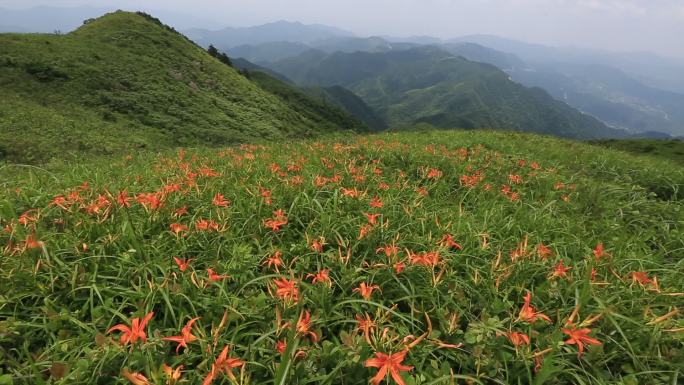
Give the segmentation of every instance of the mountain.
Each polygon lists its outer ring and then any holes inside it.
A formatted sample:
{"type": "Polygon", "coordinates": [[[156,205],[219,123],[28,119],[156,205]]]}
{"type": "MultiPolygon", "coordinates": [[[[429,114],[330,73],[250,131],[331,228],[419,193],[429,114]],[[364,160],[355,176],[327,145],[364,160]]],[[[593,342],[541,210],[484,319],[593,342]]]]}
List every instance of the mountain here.
{"type": "Polygon", "coordinates": [[[250,72],[257,71],[265,73],[285,83],[289,84],[293,84],[293,82],[283,75],[276,72],[270,69],[253,63],[241,57],[236,58],[231,58],[232,65],[237,69],[250,72]]]}
{"type": "Polygon", "coordinates": [[[656,89],[643,84],[615,68],[599,65],[583,65],[558,63],[553,66],[541,67],[534,69],[508,71],[514,79],[526,85],[541,87],[558,99],[596,117],[612,126],[625,128],[637,133],[652,131],[658,131],[674,135],[684,135],[684,94],[656,89]]]}
{"type": "Polygon", "coordinates": [[[584,114],[553,98],[541,89],[525,87],[512,81],[506,73],[491,65],[469,61],[462,57],[457,57],[439,48],[426,46],[406,50],[377,53],[360,52],[327,54],[319,50],[308,51],[298,56],[270,64],[270,68],[301,84],[327,86],[342,86],[353,91],[384,118],[393,127],[425,123],[444,128],[495,128],[537,132],[575,138],[620,137],[626,133],[609,128],[594,118],[584,114]]]}
{"type": "Polygon", "coordinates": [[[358,51],[369,52],[386,52],[395,49],[404,49],[411,46],[415,46],[415,44],[410,45],[405,43],[397,43],[393,44],[382,38],[374,36],[374,37],[359,38],[357,37],[339,38],[339,37],[315,41],[309,45],[314,49],[319,49],[328,53],[339,52],[354,52],[358,51]]]}
{"type": "Polygon", "coordinates": [[[254,63],[259,63],[277,61],[300,54],[312,48],[309,45],[297,42],[277,41],[251,45],[242,45],[225,50],[229,56],[243,58],[254,63]]]}
{"type": "Polygon", "coordinates": [[[469,35],[450,40],[450,42],[471,42],[501,51],[514,54],[526,62],[537,65],[538,64],[553,65],[557,63],[571,63],[581,65],[599,65],[608,66],[619,70],[648,86],[661,89],[684,94],[684,60],[664,57],[649,52],[615,52],[591,49],[568,47],[553,47],[529,43],[488,35],[469,35]]]}
{"type": "Polygon", "coordinates": [[[197,43],[205,47],[211,44],[222,50],[227,50],[231,48],[243,45],[254,45],[263,43],[283,41],[298,43],[309,43],[314,41],[338,37],[352,37],[353,33],[328,26],[316,24],[304,24],[297,22],[280,21],[253,27],[235,28],[230,27],[219,30],[211,30],[195,28],[184,31],[185,35],[197,43]]]}
{"type": "Polygon", "coordinates": [[[300,137],[347,128],[348,117],[331,121],[305,113],[246,78],[233,68],[218,61],[183,36],[146,14],[116,12],[94,20],[66,35],[0,34],[0,157],[23,161],[40,161],[72,151],[99,153],[183,145],[236,143],[259,138],[275,138],[300,137]]]}
{"type": "Polygon", "coordinates": [[[324,127],[330,125],[330,122],[335,122],[344,128],[360,132],[367,131],[369,127],[365,123],[334,103],[330,103],[314,93],[308,93],[284,82],[274,77],[267,73],[257,70],[249,73],[247,77],[266,91],[277,96],[291,109],[299,114],[306,119],[324,127]]]}
{"type": "MultiPolygon", "coordinates": [[[[324,116],[337,108],[342,110],[357,120],[344,126],[353,126],[362,123],[362,129],[370,128],[374,131],[380,131],[388,128],[386,123],[359,97],[352,92],[340,86],[324,87],[313,86],[307,87],[297,87],[287,77],[267,68],[252,63],[242,58],[235,58],[231,60],[235,67],[249,72],[248,78],[254,81],[268,91],[282,97],[287,101],[299,101],[297,108],[302,105],[313,106],[317,113],[324,116]]],[[[339,117],[337,111],[328,116],[333,120],[342,122],[345,117],[339,117]]]]}
{"type": "Polygon", "coordinates": [[[515,55],[492,49],[475,43],[462,42],[460,43],[448,43],[439,45],[440,48],[454,55],[461,56],[471,61],[491,64],[505,71],[509,71],[522,68],[527,68],[527,64],[515,55]]]}
{"type": "Polygon", "coordinates": [[[307,87],[303,88],[304,92],[311,96],[341,108],[361,121],[374,131],[379,131],[387,129],[388,125],[381,116],[380,116],[358,96],[351,91],[341,86],[332,86],[328,87],[307,87]]]}
{"type": "Polygon", "coordinates": [[[611,126],[626,129],[635,134],[652,131],[657,131],[673,135],[684,135],[684,94],[657,88],[639,79],[641,75],[622,70],[630,59],[640,58],[644,68],[651,66],[658,69],[658,56],[651,55],[654,60],[646,62],[647,55],[640,54],[597,52],[590,54],[585,50],[549,47],[519,42],[488,36],[473,36],[462,38],[474,40],[481,44],[489,44],[497,49],[485,48],[475,43],[453,42],[443,45],[448,51],[463,56],[468,59],[493,64],[509,73],[513,80],[530,87],[541,87],[557,99],[597,118],[611,126]],[[472,45],[483,48],[464,51],[453,48],[465,45],[472,45]],[[508,54],[498,49],[509,49],[508,54]],[[625,58],[624,62],[616,58],[625,58]]]}

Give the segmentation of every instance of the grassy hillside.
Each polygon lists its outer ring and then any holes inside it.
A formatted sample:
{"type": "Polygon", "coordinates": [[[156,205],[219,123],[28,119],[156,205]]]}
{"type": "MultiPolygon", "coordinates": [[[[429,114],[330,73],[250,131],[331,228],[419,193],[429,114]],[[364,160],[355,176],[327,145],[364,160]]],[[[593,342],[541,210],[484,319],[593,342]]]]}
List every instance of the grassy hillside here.
{"type": "Polygon", "coordinates": [[[45,170],[8,165],[0,167],[0,379],[3,384],[147,384],[173,383],[163,372],[167,364],[189,384],[367,384],[388,374],[382,367],[390,355],[397,365],[385,384],[674,384],[681,380],[684,357],[684,289],[682,285],[684,237],[684,168],[669,163],[570,141],[517,133],[448,131],[429,131],[329,139],[136,155],[53,165],[45,170]]]}
{"type": "Polygon", "coordinates": [[[355,118],[343,109],[323,100],[323,99],[311,95],[266,73],[259,71],[249,72],[248,78],[253,81],[266,91],[279,97],[288,107],[302,116],[314,122],[318,121],[323,126],[336,122],[341,127],[360,132],[369,130],[365,123],[360,120],[355,118]]]}
{"type": "Polygon", "coordinates": [[[353,91],[384,117],[392,127],[423,122],[444,128],[490,128],[529,131],[573,138],[619,137],[623,133],[609,128],[594,118],[583,114],[564,103],[556,100],[540,89],[526,88],[510,80],[507,74],[491,65],[473,62],[433,47],[423,47],[405,50],[380,53],[359,52],[326,54],[320,51],[308,51],[296,57],[285,59],[270,65],[272,69],[301,84],[340,85],[353,91]]]}
{"type": "Polygon", "coordinates": [[[249,76],[250,80],[254,81],[267,91],[285,98],[293,108],[308,106],[320,117],[336,122],[342,126],[351,128],[359,122],[350,125],[344,123],[354,117],[365,125],[361,130],[369,128],[375,131],[387,129],[387,124],[362,99],[352,92],[340,86],[324,87],[315,86],[307,87],[297,87],[293,82],[283,75],[242,58],[231,59],[235,68],[247,71],[254,76],[249,76]],[[339,113],[325,114],[336,110],[336,108],[347,112],[341,117],[339,113]]]}
{"type": "Polygon", "coordinates": [[[653,156],[658,158],[665,159],[684,165],[684,141],[680,140],[663,140],[635,139],[625,139],[623,140],[605,140],[593,142],[599,145],[636,154],[653,156]]]}
{"type": "Polygon", "coordinates": [[[12,160],[37,161],[72,151],[88,151],[92,153],[108,153],[116,150],[184,145],[233,143],[262,138],[300,137],[341,128],[337,121],[327,121],[300,114],[289,105],[245,78],[232,68],[219,62],[184,37],[152,18],[137,14],[117,12],[92,21],[68,35],[16,34],[0,34],[0,154],[12,160]]]}
{"type": "Polygon", "coordinates": [[[316,98],[337,106],[343,109],[353,116],[365,123],[367,126],[376,131],[380,131],[388,128],[387,123],[357,95],[343,87],[339,86],[321,87],[312,86],[303,88],[304,92],[316,98]]]}

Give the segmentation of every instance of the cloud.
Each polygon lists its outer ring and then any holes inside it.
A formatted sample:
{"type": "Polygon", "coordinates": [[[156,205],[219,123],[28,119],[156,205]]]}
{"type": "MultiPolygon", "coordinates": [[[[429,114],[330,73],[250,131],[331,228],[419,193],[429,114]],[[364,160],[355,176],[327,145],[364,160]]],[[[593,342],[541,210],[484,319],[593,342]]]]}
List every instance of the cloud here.
{"type": "Polygon", "coordinates": [[[143,0],[0,0],[3,6],[25,8],[40,4],[61,6],[68,5],[104,6],[128,9],[143,9],[149,11],[167,10],[211,20],[223,26],[246,26],[284,19],[309,23],[323,23],[351,30],[361,35],[432,35],[446,38],[470,34],[491,34],[543,44],[584,46],[620,50],[650,50],[669,55],[684,56],[684,47],[678,39],[684,34],[684,0],[143,0]]]}

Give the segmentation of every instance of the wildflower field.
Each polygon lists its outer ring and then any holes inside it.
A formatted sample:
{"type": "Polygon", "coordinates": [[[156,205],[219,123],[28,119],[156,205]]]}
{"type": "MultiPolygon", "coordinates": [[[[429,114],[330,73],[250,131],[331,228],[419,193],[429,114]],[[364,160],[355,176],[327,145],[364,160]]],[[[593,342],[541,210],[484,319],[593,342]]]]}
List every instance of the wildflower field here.
{"type": "Polygon", "coordinates": [[[684,214],[682,209],[684,169],[674,163],[642,158],[580,143],[523,134],[484,132],[419,132],[195,150],[138,154],[41,168],[0,165],[0,384],[408,384],[676,384],[684,382],[684,214]]]}

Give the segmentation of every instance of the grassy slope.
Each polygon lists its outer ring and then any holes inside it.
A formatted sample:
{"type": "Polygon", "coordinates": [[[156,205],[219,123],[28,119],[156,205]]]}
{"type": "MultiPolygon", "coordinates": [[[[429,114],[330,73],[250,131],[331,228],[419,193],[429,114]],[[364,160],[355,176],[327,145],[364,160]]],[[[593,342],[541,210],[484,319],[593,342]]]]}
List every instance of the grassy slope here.
{"type": "Polygon", "coordinates": [[[369,129],[363,122],[356,118],[351,114],[339,107],[320,98],[313,96],[264,72],[258,71],[249,72],[249,78],[265,90],[270,93],[277,96],[293,110],[310,120],[315,122],[317,121],[322,125],[330,124],[330,122],[336,122],[341,127],[359,132],[368,131],[369,129]]]}
{"type": "Polygon", "coordinates": [[[163,383],[160,364],[185,365],[184,379],[200,384],[223,345],[231,345],[231,356],[248,362],[244,372],[254,384],[282,383],[365,384],[377,371],[362,364],[376,352],[396,352],[404,349],[400,339],[410,334],[420,336],[427,328],[424,313],[432,320],[432,335],[410,350],[404,362],[416,368],[403,376],[412,385],[449,383],[450,371],[475,383],[604,384],[676,383],[681,376],[684,318],[671,310],[684,307],[682,276],[684,169],[674,164],[574,142],[523,134],[494,132],[426,131],[308,142],[291,142],[208,151],[189,151],[181,161],[174,153],[59,165],[43,170],[4,166],[0,205],[2,224],[0,267],[0,379],[14,378],[15,384],[36,383],[50,372],[69,367],[64,377],[54,374],[53,384],[90,383],[127,384],[119,374],[122,368],[146,374],[156,383],[163,383]],[[157,191],[178,183],[181,191],[169,192],[161,209],[149,212],[136,202],[128,210],[113,203],[92,212],[97,196],[126,190],[132,194],[157,191]],[[103,334],[112,326],[155,310],[148,329],[148,342],[132,348],[121,347],[103,334]],[[573,310],[602,346],[589,346],[581,359],[562,331],[573,310]],[[322,338],[319,343],[277,329],[276,307],[284,321],[296,322],[303,307],[312,312],[312,329],[322,338]],[[273,278],[299,279],[300,304],[288,307],[271,295],[273,278]],[[179,334],[180,328],[192,317],[201,317],[192,330],[199,339],[177,357],[174,344],[160,338],[179,334]],[[526,292],[533,293],[532,305],[552,320],[529,324],[517,320],[526,292]],[[289,368],[273,346],[280,339],[307,352],[289,368]],[[407,252],[439,251],[441,262],[433,268],[412,265],[407,252]],[[263,226],[275,209],[283,209],[290,222],[275,234],[263,226]],[[356,315],[366,313],[378,323],[367,342],[357,331],[356,315]],[[68,211],[48,204],[54,196],[80,190],[68,211]],[[305,275],[329,268],[333,286],[312,285],[305,275]],[[660,292],[632,281],[631,273],[641,271],[658,280],[660,292]],[[384,224],[359,237],[368,212],[379,213],[384,224]],[[506,335],[510,330],[531,335],[531,346],[513,347],[506,335]],[[364,281],[381,286],[366,302],[352,289],[364,281]],[[262,263],[278,249],[286,264],[278,273],[262,263]],[[221,231],[198,231],[194,223],[201,218],[217,221],[221,231]],[[461,251],[436,246],[447,232],[464,247],[461,251]],[[45,249],[23,250],[24,241],[34,230],[45,249]],[[222,174],[219,178],[196,176],[192,185],[188,174],[209,167],[222,174]],[[561,259],[570,268],[567,278],[549,278],[561,259]],[[186,273],[179,272],[171,256],[194,259],[186,273]],[[479,171],[484,178],[471,189],[458,181],[479,171]],[[225,194],[232,204],[222,209],[211,204],[215,193],[225,194]],[[232,278],[214,283],[207,282],[207,267],[232,278]],[[389,258],[375,249],[396,242],[398,254],[389,258]],[[610,255],[596,260],[591,250],[601,241],[610,255]],[[316,176],[340,176],[340,180],[316,187],[316,176]],[[545,260],[534,250],[539,242],[554,250],[545,260]],[[310,249],[312,239],[326,238],[322,254],[310,249]],[[502,185],[509,185],[520,197],[516,202],[501,192],[502,185]],[[342,187],[367,192],[360,198],[345,197],[342,187]],[[169,230],[173,222],[190,227],[175,237],[169,230]],[[28,213],[28,226],[20,225],[18,215],[35,207],[40,211],[28,213]],[[534,372],[534,355],[542,351],[543,364],[539,373],[534,372]],[[409,265],[398,275],[390,265],[400,260],[409,265]],[[223,328],[213,335],[225,311],[230,316],[223,328]],[[381,209],[368,206],[375,195],[385,204],[381,209]],[[438,348],[438,342],[464,345],[457,349],[438,348]],[[262,187],[271,191],[272,205],[261,194],[262,187]],[[187,215],[173,216],[179,207],[188,207],[187,215]],[[510,182],[515,174],[523,180],[520,184],[510,182]],[[428,176],[433,167],[443,173],[428,176]]]}
{"type": "Polygon", "coordinates": [[[680,140],[659,140],[637,139],[626,139],[624,140],[610,140],[596,141],[595,143],[599,145],[636,154],[653,156],[658,158],[670,160],[680,164],[684,164],[684,141],[680,140]]]}
{"type": "Polygon", "coordinates": [[[158,148],[171,145],[215,144],[240,142],[256,138],[299,137],[339,128],[336,123],[302,116],[277,97],[266,92],[230,68],[217,61],[182,36],[140,15],[118,12],[100,18],[67,35],[0,34],[0,153],[11,159],[26,161],[40,160],[69,151],[89,150],[94,153],[107,153],[114,150],[135,147],[158,148]]]}
{"type": "Polygon", "coordinates": [[[526,88],[510,80],[508,75],[493,66],[469,61],[433,47],[422,47],[407,50],[382,53],[357,52],[326,55],[318,51],[310,51],[296,57],[283,60],[272,64],[272,69],[301,84],[340,85],[352,90],[386,118],[390,126],[410,125],[421,122],[444,128],[493,128],[536,132],[574,138],[619,137],[621,133],[553,98],[541,89],[526,88]]]}
{"type": "Polygon", "coordinates": [[[376,131],[380,131],[388,128],[387,123],[359,97],[351,91],[339,86],[333,86],[329,87],[304,87],[304,92],[317,98],[338,106],[362,121],[371,128],[376,131]]]}

